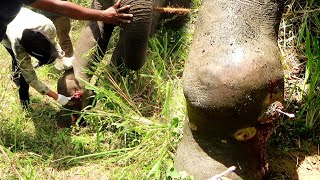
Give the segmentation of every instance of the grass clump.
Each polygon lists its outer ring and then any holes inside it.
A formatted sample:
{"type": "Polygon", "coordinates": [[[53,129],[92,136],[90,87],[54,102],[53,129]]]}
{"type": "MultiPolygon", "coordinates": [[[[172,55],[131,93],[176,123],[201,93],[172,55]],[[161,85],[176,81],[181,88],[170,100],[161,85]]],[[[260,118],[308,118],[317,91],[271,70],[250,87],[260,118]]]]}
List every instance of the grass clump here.
{"type": "Polygon", "coordinates": [[[288,0],[286,3],[286,8],[281,21],[279,35],[279,44],[282,54],[285,58],[283,61],[285,74],[285,100],[287,104],[287,110],[296,114],[296,119],[293,120],[281,121],[278,128],[278,132],[276,135],[284,140],[278,144],[285,148],[297,147],[297,141],[299,149],[301,145],[300,141],[309,142],[304,144],[319,144],[320,136],[320,108],[319,104],[320,100],[319,88],[320,64],[319,34],[320,22],[318,18],[319,14],[319,2],[312,0],[304,1],[288,0]]]}

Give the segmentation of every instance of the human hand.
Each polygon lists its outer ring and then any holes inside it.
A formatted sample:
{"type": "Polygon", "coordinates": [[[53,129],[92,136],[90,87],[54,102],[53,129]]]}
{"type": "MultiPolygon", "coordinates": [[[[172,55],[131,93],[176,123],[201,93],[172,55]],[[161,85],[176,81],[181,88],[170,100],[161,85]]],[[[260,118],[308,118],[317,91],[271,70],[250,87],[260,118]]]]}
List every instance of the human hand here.
{"type": "Polygon", "coordinates": [[[71,97],[67,97],[63,95],[59,94],[58,93],[58,97],[56,101],[63,106],[67,104],[71,99],[71,97]]]}
{"type": "Polygon", "coordinates": [[[119,8],[121,1],[122,0],[118,0],[117,3],[107,9],[103,11],[102,16],[103,14],[102,21],[104,21],[106,23],[118,25],[130,23],[133,16],[133,14],[129,14],[123,13],[130,9],[130,5],[122,6],[124,7],[119,8]]]}

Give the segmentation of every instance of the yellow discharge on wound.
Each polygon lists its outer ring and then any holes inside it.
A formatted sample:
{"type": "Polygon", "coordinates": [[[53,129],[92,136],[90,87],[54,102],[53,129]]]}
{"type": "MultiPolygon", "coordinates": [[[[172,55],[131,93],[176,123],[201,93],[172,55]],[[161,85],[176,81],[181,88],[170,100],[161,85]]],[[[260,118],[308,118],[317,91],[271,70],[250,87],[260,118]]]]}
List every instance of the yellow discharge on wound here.
{"type": "Polygon", "coordinates": [[[235,139],[239,141],[246,141],[252,138],[256,135],[257,131],[255,127],[246,127],[248,128],[244,128],[236,131],[234,134],[235,139]]]}
{"type": "Polygon", "coordinates": [[[189,123],[190,129],[194,131],[198,130],[197,129],[197,126],[192,123],[189,123]]]}

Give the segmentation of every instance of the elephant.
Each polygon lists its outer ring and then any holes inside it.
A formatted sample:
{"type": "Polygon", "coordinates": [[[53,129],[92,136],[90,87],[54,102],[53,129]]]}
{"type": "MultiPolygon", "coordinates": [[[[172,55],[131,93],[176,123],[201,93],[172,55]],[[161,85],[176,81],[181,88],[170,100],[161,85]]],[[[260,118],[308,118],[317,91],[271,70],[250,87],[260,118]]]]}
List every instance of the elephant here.
{"type": "MultiPolygon", "coordinates": [[[[187,118],[185,122],[183,138],[179,144],[174,161],[175,168],[180,171],[184,171],[198,179],[208,179],[216,174],[227,171],[228,167],[235,166],[235,171],[231,172],[228,177],[232,179],[266,179],[268,174],[268,167],[266,153],[266,143],[274,127],[275,122],[279,116],[279,112],[283,107],[284,82],[279,50],[276,42],[279,24],[285,0],[257,0],[253,1],[243,0],[202,0],[201,8],[197,17],[195,33],[183,74],[183,88],[187,109],[187,118]]],[[[75,61],[73,70],[66,71],[58,82],[58,92],[64,95],[74,97],[68,108],[80,110],[89,103],[92,92],[85,89],[82,79],[88,81],[91,77],[82,69],[91,67],[91,60],[95,57],[100,57],[104,55],[114,26],[97,22],[89,22],[88,26],[82,31],[75,49],[75,61]],[[82,56],[98,44],[99,47],[94,55],[88,58],[82,56]]],[[[123,63],[127,69],[136,70],[141,68],[145,61],[146,42],[152,31],[159,15],[152,10],[152,6],[163,6],[169,2],[163,0],[123,0],[122,4],[131,4],[130,13],[133,13],[135,18],[132,24],[121,26],[120,39],[111,59],[112,63],[117,67],[123,63]],[[130,40],[130,31],[141,34],[130,40]],[[144,8],[143,15],[141,19],[139,15],[140,8],[144,8]],[[144,24],[136,30],[134,24],[144,24]]],[[[93,0],[93,8],[101,9],[112,5],[112,0],[93,0]]],[[[182,0],[176,0],[176,2],[187,3],[182,0]]]]}
{"type": "Polygon", "coordinates": [[[183,138],[178,146],[174,162],[177,170],[184,171],[198,179],[208,179],[227,171],[229,167],[235,167],[235,171],[229,173],[227,178],[234,179],[268,179],[268,166],[266,154],[266,144],[274,127],[275,122],[279,116],[279,110],[283,109],[284,84],[283,73],[277,39],[279,25],[284,7],[284,0],[257,0],[253,1],[243,0],[203,0],[195,25],[195,31],[188,59],[185,65],[183,75],[183,90],[186,101],[187,111],[183,138]]]}
{"type": "MultiPolygon", "coordinates": [[[[148,39],[154,32],[156,28],[160,13],[156,11],[154,7],[162,7],[168,4],[183,7],[190,7],[191,0],[122,0],[120,7],[127,5],[131,6],[129,13],[134,15],[132,22],[129,24],[121,24],[120,37],[112,56],[111,61],[121,74],[128,69],[136,71],[140,69],[143,65],[145,63],[148,39]]],[[[71,102],[66,105],[66,109],[77,110],[81,110],[92,103],[93,92],[85,88],[84,82],[89,82],[91,77],[85,69],[91,69],[94,61],[99,61],[105,54],[107,47],[115,26],[111,24],[107,24],[102,22],[90,21],[87,25],[81,32],[75,47],[74,53],[75,61],[74,59],[73,69],[64,72],[64,74],[59,78],[57,87],[58,93],[68,96],[72,98],[71,102]],[[95,52],[87,57],[83,55],[92,50],[95,52]]],[[[113,5],[117,0],[93,0],[92,3],[91,8],[98,9],[105,9],[113,5]]],[[[67,116],[63,116],[67,118],[60,118],[58,123],[62,122],[61,126],[69,126],[70,122],[67,116]]],[[[70,114],[63,111],[61,114],[70,114]]],[[[74,120],[78,117],[75,115],[74,120]]]]}

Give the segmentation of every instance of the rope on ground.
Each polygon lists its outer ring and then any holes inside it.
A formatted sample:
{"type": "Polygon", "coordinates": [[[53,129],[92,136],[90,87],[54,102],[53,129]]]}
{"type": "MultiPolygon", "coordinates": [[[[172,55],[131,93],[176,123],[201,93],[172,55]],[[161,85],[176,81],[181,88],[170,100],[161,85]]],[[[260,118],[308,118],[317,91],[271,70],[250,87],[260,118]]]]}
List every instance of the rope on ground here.
{"type": "Polygon", "coordinates": [[[237,168],[234,166],[232,166],[230,167],[225,171],[221,173],[216,175],[209,179],[210,180],[218,180],[223,179],[221,178],[232,172],[237,168]]]}

